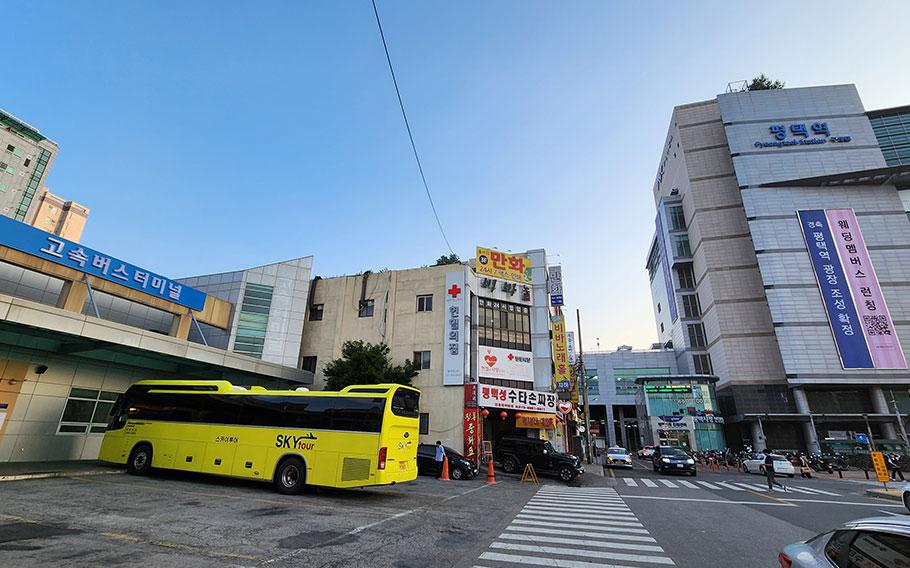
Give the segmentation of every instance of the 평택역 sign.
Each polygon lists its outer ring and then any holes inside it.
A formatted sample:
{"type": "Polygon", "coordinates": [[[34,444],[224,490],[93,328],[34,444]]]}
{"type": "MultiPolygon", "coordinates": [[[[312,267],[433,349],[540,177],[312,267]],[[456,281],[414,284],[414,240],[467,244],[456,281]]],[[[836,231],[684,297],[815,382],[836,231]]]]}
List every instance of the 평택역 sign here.
{"type": "Polygon", "coordinates": [[[532,280],[531,276],[532,262],[527,256],[509,254],[484,247],[477,247],[475,272],[480,275],[526,284],[530,284],[532,280]]]}
{"type": "Polygon", "coordinates": [[[199,311],[204,310],[206,298],[205,293],[165,277],[90,248],[35,228],[5,216],[0,216],[0,244],[22,252],[48,261],[105,280],[199,311]]]}

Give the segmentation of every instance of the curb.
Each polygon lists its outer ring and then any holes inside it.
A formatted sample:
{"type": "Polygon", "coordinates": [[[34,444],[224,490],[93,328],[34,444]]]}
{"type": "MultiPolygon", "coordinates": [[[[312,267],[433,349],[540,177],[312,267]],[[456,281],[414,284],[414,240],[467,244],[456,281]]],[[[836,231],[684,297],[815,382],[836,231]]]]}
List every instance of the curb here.
{"type": "Polygon", "coordinates": [[[902,495],[899,493],[896,494],[889,491],[887,492],[881,489],[870,489],[865,491],[865,495],[869,496],[889,500],[901,502],[902,500],[902,495]]]}
{"type": "Polygon", "coordinates": [[[0,475],[0,482],[20,481],[24,480],[45,479],[65,477],[82,476],[108,475],[115,474],[123,474],[125,471],[119,470],[104,469],[106,470],[92,470],[65,472],[41,472],[21,474],[0,475]]]}

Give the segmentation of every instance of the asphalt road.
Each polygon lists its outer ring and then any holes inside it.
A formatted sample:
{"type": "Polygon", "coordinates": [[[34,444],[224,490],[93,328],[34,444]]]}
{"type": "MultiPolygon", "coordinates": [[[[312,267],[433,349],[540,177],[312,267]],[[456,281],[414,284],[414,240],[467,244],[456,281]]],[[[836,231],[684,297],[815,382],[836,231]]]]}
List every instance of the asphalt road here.
{"type": "Polygon", "coordinates": [[[0,484],[0,566],[31,567],[136,566],[169,568],[231,566],[459,567],[556,566],[563,568],[601,568],[605,566],[776,566],[776,554],[784,544],[809,537],[856,517],[906,513],[900,504],[864,497],[865,484],[827,479],[783,480],[797,491],[771,494],[762,490],[764,479],[757,475],[699,472],[698,477],[659,476],[637,464],[638,468],[601,477],[588,473],[570,487],[548,478],[538,487],[498,473],[498,484],[486,486],[482,479],[444,483],[425,477],[406,485],[358,490],[330,490],[290,497],[277,494],[267,485],[194,475],[159,474],[146,478],[116,475],[20,481],[0,484]]]}

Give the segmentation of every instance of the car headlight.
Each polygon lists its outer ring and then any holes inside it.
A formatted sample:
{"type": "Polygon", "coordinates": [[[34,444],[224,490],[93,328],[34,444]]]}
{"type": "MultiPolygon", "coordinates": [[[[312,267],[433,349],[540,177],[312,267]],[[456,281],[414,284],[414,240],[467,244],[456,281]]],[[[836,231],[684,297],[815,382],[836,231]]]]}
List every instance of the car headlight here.
{"type": "Polygon", "coordinates": [[[668,458],[662,458],[661,461],[665,463],[669,463],[670,461],[670,459],[668,458]]]}
{"type": "Polygon", "coordinates": [[[692,465],[694,465],[695,461],[693,460],[695,459],[689,458],[686,463],[692,465]]]}

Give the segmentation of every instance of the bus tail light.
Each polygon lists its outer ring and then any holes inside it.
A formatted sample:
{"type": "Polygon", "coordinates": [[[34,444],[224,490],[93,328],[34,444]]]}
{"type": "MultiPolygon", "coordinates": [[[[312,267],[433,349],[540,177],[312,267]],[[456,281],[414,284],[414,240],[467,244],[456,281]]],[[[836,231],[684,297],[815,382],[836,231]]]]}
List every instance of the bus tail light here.
{"type": "Polygon", "coordinates": [[[378,463],[377,470],[384,470],[386,466],[387,456],[387,447],[381,447],[379,451],[378,458],[378,463]]]}

